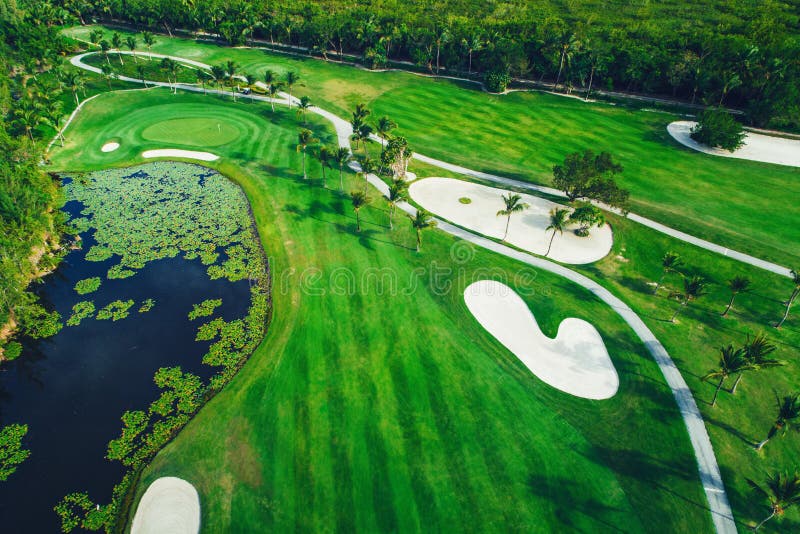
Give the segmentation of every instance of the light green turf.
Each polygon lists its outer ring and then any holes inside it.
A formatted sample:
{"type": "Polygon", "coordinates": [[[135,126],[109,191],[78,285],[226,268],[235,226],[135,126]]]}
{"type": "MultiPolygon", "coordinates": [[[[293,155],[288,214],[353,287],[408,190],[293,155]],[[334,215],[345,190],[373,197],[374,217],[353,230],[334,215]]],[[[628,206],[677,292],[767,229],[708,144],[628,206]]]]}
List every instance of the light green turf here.
{"type": "MultiPolygon", "coordinates": [[[[303,181],[295,141],[298,125],[293,112],[270,113],[267,106],[155,90],[102,96],[87,105],[67,134],[69,146],[53,151],[54,168],[80,170],[139,162],[138,153],[155,145],[140,134],[154,123],[200,113],[213,122],[241,122],[251,135],[213,149],[223,157],[212,165],[238,181],[247,193],[272,270],[274,315],[266,340],[227,389],[209,403],[145,473],[137,495],[157,476],[176,475],[195,483],[201,497],[204,531],[468,531],[649,531],[710,531],[711,525],[688,438],[670,392],[645,349],[613,311],[571,283],[481,250],[454,250],[455,240],[440,232],[427,232],[422,254],[413,252],[414,235],[404,220],[389,232],[385,205],[376,199],[362,211],[364,231],[358,235],[348,199],[319,186],[319,166],[310,163],[311,182],[303,181]],[[578,399],[543,384],[478,325],[466,309],[461,294],[466,284],[487,276],[499,277],[523,292],[546,334],[553,336],[563,318],[574,316],[591,321],[601,331],[620,376],[620,391],[613,399],[600,402],[578,399]],[[107,155],[98,151],[103,141],[113,135],[121,137],[121,149],[107,155]],[[381,275],[397,281],[399,292],[378,286],[381,275]]],[[[333,139],[330,129],[312,121],[317,137],[333,139]]],[[[191,130],[173,146],[198,146],[191,130]]],[[[361,186],[348,174],[349,187],[361,186]]]]}
{"type": "MultiPolygon", "coordinates": [[[[239,65],[239,71],[261,75],[268,67],[281,75],[290,69],[300,73],[303,85],[295,88],[295,95],[310,95],[313,101],[343,116],[348,116],[357,102],[365,102],[373,111],[373,118],[386,114],[399,123],[399,132],[408,137],[415,151],[480,170],[549,185],[552,166],[562,161],[566,153],[587,149],[610,151],[626,168],[621,183],[632,191],[632,210],[689,233],[788,266],[800,265],[800,234],[797,230],[796,199],[800,197],[800,169],[705,155],[681,146],[665,132],[668,122],[686,118],[672,114],[637,111],[541,93],[517,93],[495,97],[477,91],[474,84],[432,80],[415,75],[396,72],[378,73],[316,60],[271,54],[260,50],[227,48],[204,42],[158,36],[154,51],[217,64],[233,58],[239,65]]],[[[88,35],[89,26],[69,29],[71,35],[88,35]]]]}
{"type": "Polygon", "coordinates": [[[241,123],[227,121],[215,123],[209,120],[206,114],[202,116],[193,116],[159,121],[144,129],[141,134],[143,140],[172,144],[177,139],[181,140],[183,144],[201,147],[214,147],[225,144],[235,140],[241,136],[249,134],[241,123]],[[190,137],[185,134],[191,132],[190,137]]]}

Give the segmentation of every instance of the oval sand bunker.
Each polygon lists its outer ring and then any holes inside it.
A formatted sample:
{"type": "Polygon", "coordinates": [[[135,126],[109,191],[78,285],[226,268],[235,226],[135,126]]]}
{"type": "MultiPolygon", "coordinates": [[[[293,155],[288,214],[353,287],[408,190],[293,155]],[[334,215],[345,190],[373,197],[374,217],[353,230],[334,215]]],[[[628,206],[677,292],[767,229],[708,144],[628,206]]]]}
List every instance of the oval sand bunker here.
{"type": "Polygon", "coordinates": [[[105,153],[114,151],[118,149],[120,145],[119,143],[115,142],[107,142],[101,147],[101,151],[105,153]]]}
{"type": "Polygon", "coordinates": [[[131,528],[131,534],[198,534],[200,527],[200,506],[199,497],[194,487],[184,480],[174,477],[163,477],[156,480],[147,488],[138,505],[131,528]]]}
{"type": "Polygon", "coordinates": [[[519,295],[509,287],[497,281],[483,280],[472,284],[465,289],[464,298],[468,309],[483,327],[525,364],[528,369],[544,382],[566,393],[579,397],[596,400],[608,399],[616,394],[619,384],[617,373],[599,333],[590,323],[576,318],[567,318],[560,324],[555,340],[545,336],[540,330],[533,314],[519,295]]]}
{"type": "Polygon", "coordinates": [[[220,158],[218,156],[208,152],[183,150],[179,149],[157,149],[142,152],[142,157],[146,158],[171,157],[193,159],[204,161],[214,161],[220,158]]]}

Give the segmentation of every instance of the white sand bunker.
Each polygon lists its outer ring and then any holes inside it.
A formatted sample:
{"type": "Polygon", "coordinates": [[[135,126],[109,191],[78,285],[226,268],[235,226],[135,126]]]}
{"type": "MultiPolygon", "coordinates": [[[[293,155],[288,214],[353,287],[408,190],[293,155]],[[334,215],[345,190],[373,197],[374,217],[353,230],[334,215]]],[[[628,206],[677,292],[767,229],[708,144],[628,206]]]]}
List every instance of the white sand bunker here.
{"type": "MultiPolygon", "coordinates": [[[[412,183],[409,189],[411,197],[425,209],[456,224],[494,238],[502,238],[506,228],[506,217],[496,215],[498,211],[505,208],[502,198],[508,191],[450,178],[425,178],[412,183]],[[459,201],[466,197],[470,202],[459,201]]],[[[542,255],[546,254],[553,231],[545,230],[549,224],[549,214],[552,209],[560,205],[532,195],[520,194],[523,202],[530,204],[528,209],[512,215],[506,242],[528,251],[542,255]]],[[[556,235],[548,257],[568,264],[584,264],[600,260],[610,252],[613,242],[612,230],[608,225],[591,228],[589,237],[579,237],[572,231],[577,225],[556,235]]]]}
{"type": "Polygon", "coordinates": [[[482,280],[468,286],[463,295],[468,308],[482,326],[523,362],[530,371],[547,384],[572,395],[588,399],[601,400],[614,396],[618,389],[619,379],[600,334],[590,323],[576,318],[567,318],[560,325],[555,339],[548,338],[540,330],[534,316],[520,296],[509,287],[497,281],[482,280]]]}
{"type": "Polygon", "coordinates": [[[140,501],[134,517],[131,529],[131,534],[196,534],[200,528],[200,505],[198,493],[191,484],[179,478],[173,477],[163,477],[154,481],[145,492],[140,501]]]}
{"type": "Polygon", "coordinates": [[[107,142],[101,147],[101,151],[105,153],[110,152],[117,150],[120,146],[120,144],[116,142],[107,142]]]}
{"type": "Polygon", "coordinates": [[[791,166],[800,167],[800,140],[782,138],[752,133],[747,133],[744,139],[744,145],[732,153],[726,150],[706,146],[698,143],[690,137],[691,129],[698,123],[690,121],[679,121],[670,123],[667,127],[668,133],[677,141],[687,147],[707,154],[791,166]]]}
{"type": "Polygon", "coordinates": [[[218,156],[208,152],[183,150],[179,149],[157,149],[142,152],[142,157],[146,158],[169,157],[173,157],[199,160],[204,161],[214,161],[220,158],[218,156]]]}

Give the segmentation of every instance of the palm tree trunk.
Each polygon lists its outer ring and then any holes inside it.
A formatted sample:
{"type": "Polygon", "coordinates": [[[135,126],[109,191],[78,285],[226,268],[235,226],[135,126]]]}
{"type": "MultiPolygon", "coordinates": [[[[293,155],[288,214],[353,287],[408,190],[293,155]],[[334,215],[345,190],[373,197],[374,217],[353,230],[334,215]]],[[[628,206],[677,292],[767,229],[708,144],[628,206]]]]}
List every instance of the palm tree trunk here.
{"type": "Polygon", "coordinates": [[[321,164],[322,168],[322,171],[323,187],[327,189],[327,185],[325,167],[325,163],[323,163],[321,164]]]}
{"type": "Polygon", "coordinates": [[[566,48],[562,48],[562,52],[560,61],[560,65],[557,77],[555,84],[553,88],[555,90],[557,90],[563,68],[565,57],[566,52],[566,48]]]}
{"type": "Polygon", "coordinates": [[[510,216],[510,213],[507,217],[507,224],[506,224],[504,236],[503,235],[502,241],[505,241],[507,236],[510,223],[511,214],[510,216]]]}
{"type": "Polygon", "coordinates": [[[725,310],[722,314],[722,316],[726,316],[732,307],[733,304],[737,293],[733,293],[729,302],[725,310]]]}
{"type": "Polygon", "coordinates": [[[731,394],[735,394],[736,392],[737,387],[740,382],[744,373],[740,372],[737,377],[735,381],[733,386],[730,391],[731,394]]]}
{"type": "Polygon", "coordinates": [[[343,192],[343,168],[341,164],[340,166],[340,170],[339,174],[340,180],[340,192],[343,192]]]}
{"type": "Polygon", "coordinates": [[[469,55],[468,70],[468,74],[471,74],[472,55],[472,52],[470,49],[469,55]]]}
{"type": "Polygon", "coordinates": [[[356,211],[357,223],[357,232],[361,232],[360,221],[360,215],[358,210],[356,211]]]}
{"type": "Polygon", "coordinates": [[[303,174],[304,180],[307,179],[306,168],[306,164],[305,155],[306,157],[305,147],[303,147],[302,156],[302,160],[303,174]]]}
{"type": "Polygon", "coordinates": [[[772,513],[758,524],[752,531],[757,532],[764,524],[775,516],[776,512],[773,508],[772,513]]]}
{"type": "Polygon", "coordinates": [[[677,308],[676,309],[672,317],[671,316],[670,322],[674,323],[682,308],[686,306],[688,304],[686,303],[681,303],[679,307],[677,308]]]}
{"type": "Polygon", "coordinates": [[[77,106],[81,103],[79,103],[79,99],[76,91],[73,91],[73,94],[76,102],[76,106],[77,106]]]}
{"type": "Polygon", "coordinates": [[[783,316],[775,327],[780,328],[785,321],[787,319],[792,305],[797,296],[798,292],[800,292],[800,289],[795,289],[792,294],[788,302],[787,303],[785,311],[783,316]]]}
{"type": "Polygon", "coordinates": [[[118,51],[118,58],[120,62],[121,65],[124,66],[124,62],[122,58],[122,54],[118,51]]]}
{"type": "Polygon", "coordinates": [[[549,243],[548,249],[545,255],[546,258],[548,256],[552,246],[556,232],[554,229],[552,234],[551,239],[549,243]]]}
{"type": "Polygon", "coordinates": [[[417,237],[417,242],[416,251],[419,252],[420,252],[421,248],[421,231],[418,227],[416,231],[417,237]]]}
{"type": "Polygon", "coordinates": [[[390,230],[393,230],[393,217],[395,209],[395,204],[392,204],[390,210],[389,221],[390,225],[389,223],[390,230]]]}
{"type": "Polygon", "coordinates": [[[593,65],[590,74],[590,78],[586,95],[585,100],[588,101],[593,81],[593,76],[595,71],[595,67],[593,65]]]}
{"type": "Polygon", "coordinates": [[[761,450],[767,442],[769,442],[772,438],[778,432],[779,428],[776,424],[773,424],[765,439],[760,442],[755,446],[756,450],[761,450]]]}
{"type": "Polygon", "coordinates": [[[725,379],[724,375],[720,380],[716,388],[712,401],[711,405],[714,406],[716,402],[718,394],[722,386],[725,379]]]}

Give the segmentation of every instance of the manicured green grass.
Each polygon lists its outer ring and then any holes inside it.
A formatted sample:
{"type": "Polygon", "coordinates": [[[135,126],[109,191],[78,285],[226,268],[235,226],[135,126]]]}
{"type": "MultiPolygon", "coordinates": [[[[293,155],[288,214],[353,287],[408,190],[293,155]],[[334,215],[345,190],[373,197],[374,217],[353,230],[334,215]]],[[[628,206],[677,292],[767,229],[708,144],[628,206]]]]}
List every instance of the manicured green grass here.
{"type": "MultiPolygon", "coordinates": [[[[310,164],[311,181],[303,181],[295,143],[297,120],[293,113],[203,95],[171,95],[165,89],[102,96],[88,105],[67,133],[68,147],[53,150],[54,169],[86,170],[138,162],[140,151],[157,146],[141,133],[158,122],[185,117],[246,125],[248,135],[212,149],[223,157],[212,165],[241,183],[248,196],[272,270],[274,318],[264,343],[226,390],[209,403],[145,473],[137,495],[157,476],[176,475],[191,481],[200,491],[205,531],[321,530],[404,531],[413,530],[522,531],[543,530],[710,531],[711,525],[687,435],[670,392],[645,349],[613,311],[573,284],[479,249],[466,262],[454,261],[454,239],[440,232],[427,232],[422,254],[413,252],[414,237],[407,223],[388,230],[386,205],[376,199],[362,212],[364,231],[358,234],[348,198],[319,186],[319,167],[310,164]],[[609,401],[595,402],[570,397],[542,383],[477,324],[463,305],[462,289],[474,280],[489,276],[500,278],[524,293],[544,331],[552,336],[563,318],[575,316],[591,321],[603,335],[620,376],[620,392],[609,401]],[[119,151],[103,154],[98,149],[109,136],[122,138],[119,151]],[[380,284],[395,279],[398,291],[380,284]]],[[[170,146],[199,146],[189,129],[170,146]]],[[[333,138],[326,126],[312,122],[316,137],[333,138]]],[[[361,186],[350,174],[347,189],[361,186]]]]}
{"type": "MultiPolygon", "coordinates": [[[[670,114],[631,110],[540,93],[517,93],[496,97],[476,91],[474,85],[434,80],[400,72],[376,73],[312,59],[293,58],[250,49],[231,49],[204,42],[158,36],[154,51],[216,64],[232,58],[240,65],[239,71],[260,75],[268,68],[282,74],[289,70],[299,72],[304,85],[294,88],[295,95],[309,94],[314,102],[347,118],[357,102],[364,102],[372,109],[374,118],[387,114],[399,124],[399,132],[408,137],[415,151],[483,171],[501,174],[532,182],[550,184],[552,165],[560,163],[568,152],[587,149],[610,152],[626,167],[621,182],[632,191],[632,210],[689,233],[785,265],[800,265],[800,233],[796,232],[795,199],[800,197],[800,169],[710,156],[682,147],[666,133],[667,123],[684,118],[670,114]]],[[[89,26],[69,29],[71,35],[88,35],[89,26]]]]}

